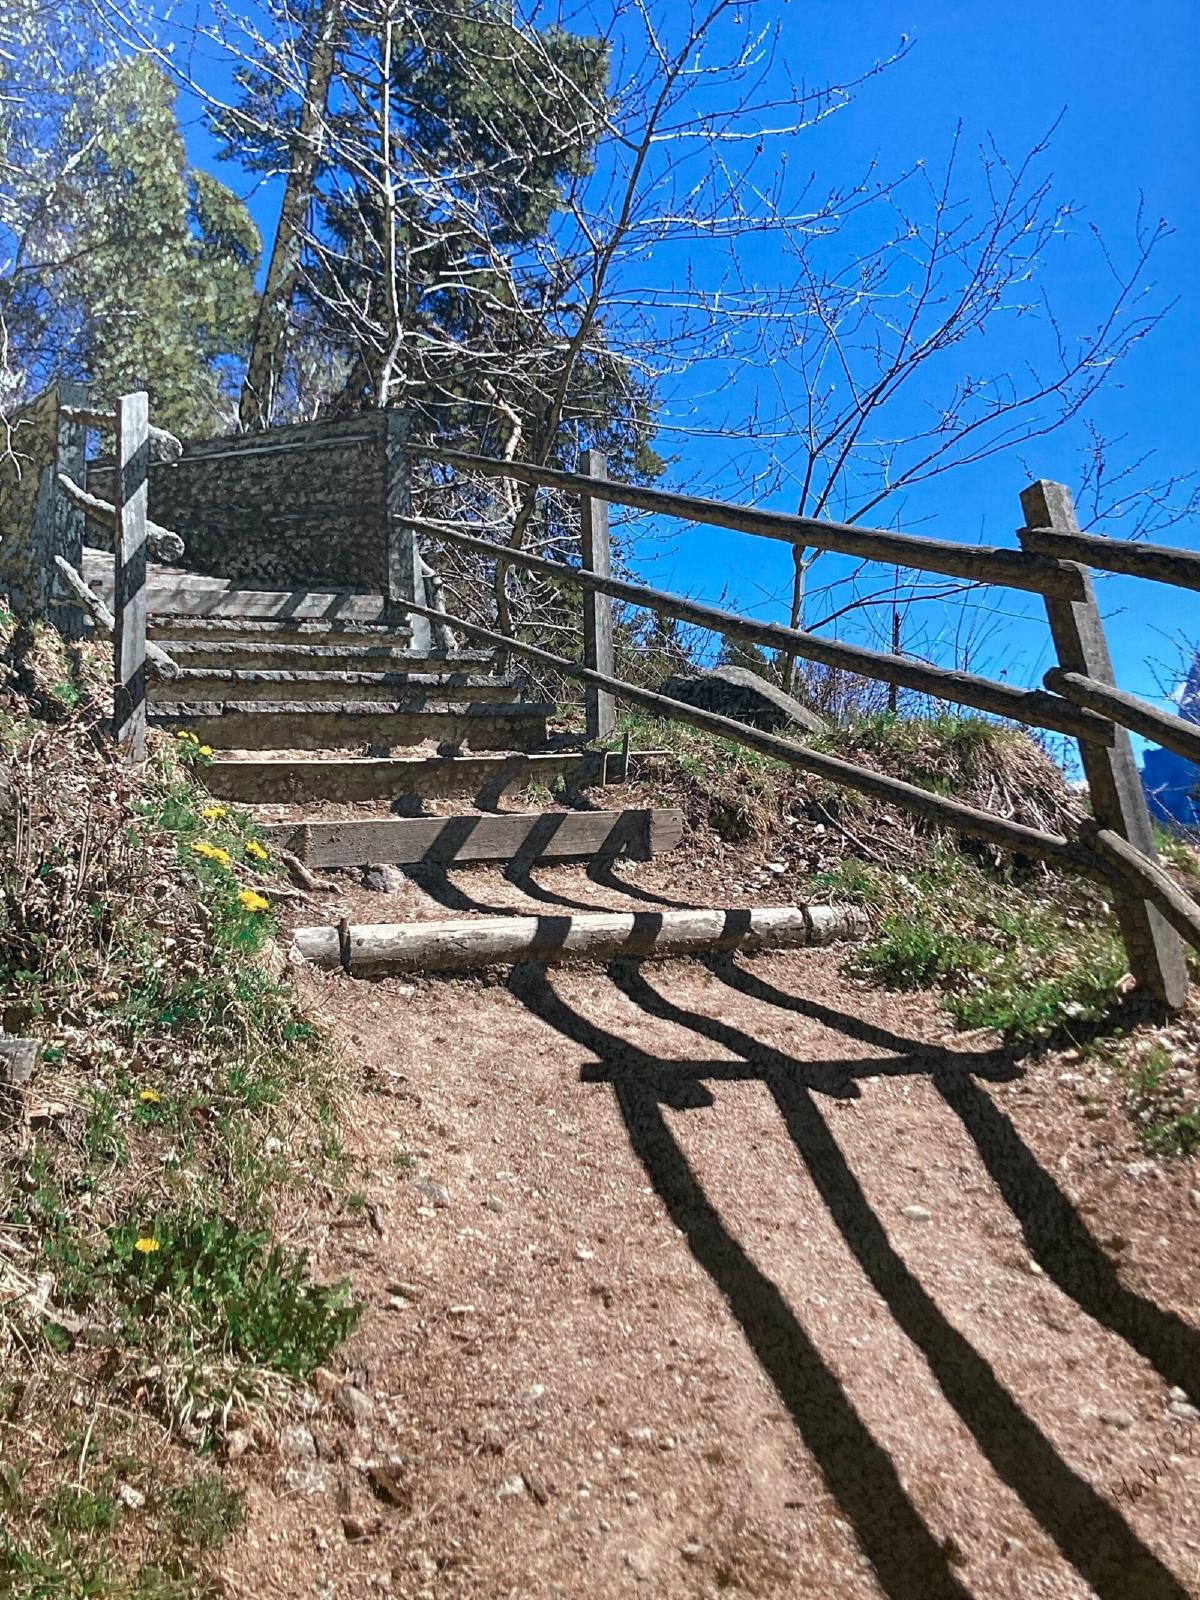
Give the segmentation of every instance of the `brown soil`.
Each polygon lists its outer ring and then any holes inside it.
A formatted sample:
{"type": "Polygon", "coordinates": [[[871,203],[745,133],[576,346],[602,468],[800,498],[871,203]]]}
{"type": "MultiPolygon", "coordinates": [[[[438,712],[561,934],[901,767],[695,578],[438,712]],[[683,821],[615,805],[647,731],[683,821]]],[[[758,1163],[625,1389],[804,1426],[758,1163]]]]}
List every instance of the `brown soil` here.
{"type": "MultiPolygon", "coordinates": [[[[230,1596],[427,1597],[431,1600],[758,1596],[859,1600],[1179,1599],[1200,1593],[1200,1429],[1171,1387],[1200,1398],[1195,1166],[1148,1162],[1094,1067],[1053,1056],[1014,1062],[990,1041],[952,1035],[929,997],[897,998],[849,982],[834,950],[731,960],[517,971],[468,981],[304,979],[364,1077],[346,1125],[366,1204],[296,1227],[322,1277],[350,1276],[367,1309],[339,1374],[320,1374],[321,1405],[299,1427],[230,1468],[249,1489],[250,1525],[220,1560],[230,1596]]],[[[374,920],[478,911],[697,899],[680,864],[619,864],[605,883],[579,869],[545,870],[512,884],[491,871],[459,872],[393,897],[349,889],[338,909],[374,920]]],[[[787,883],[768,874],[755,893],[772,899],[787,883]]]]}

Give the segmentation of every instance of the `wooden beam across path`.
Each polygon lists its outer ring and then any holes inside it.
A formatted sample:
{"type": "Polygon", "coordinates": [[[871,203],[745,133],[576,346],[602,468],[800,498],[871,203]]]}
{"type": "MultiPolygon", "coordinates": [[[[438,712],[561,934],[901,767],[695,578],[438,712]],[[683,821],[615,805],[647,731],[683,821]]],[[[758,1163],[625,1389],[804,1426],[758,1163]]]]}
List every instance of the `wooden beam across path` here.
{"type": "MultiPolygon", "coordinates": [[[[219,758],[197,775],[214,796],[243,803],[305,803],[321,800],[356,802],[411,796],[441,797],[467,796],[478,806],[494,806],[503,793],[534,783],[548,786],[561,782],[579,790],[621,780],[621,755],[605,751],[568,751],[549,753],[473,753],[448,756],[378,758],[369,757],[319,758],[305,760],[270,758],[219,758]]],[[[637,778],[649,764],[667,758],[667,751],[633,752],[628,759],[628,777],[637,778]]]]}
{"type": "Polygon", "coordinates": [[[1079,596],[1078,574],[1056,560],[1013,549],[969,545],[756,509],[639,486],[518,462],[505,462],[446,449],[422,446],[411,449],[414,456],[462,470],[565,491],[695,523],[776,539],[794,546],[825,548],[855,557],[1066,598],[1079,596]]]}
{"type": "Polygon", "coordinates": [[[1022,547],[1046,557],[1077,562],[1102,571],[1143,578],[1193,590],[1200,590],[1200,554],[1168,546],[1137,543],[1057,528],[1040,526],[1021,529],[1022,547]]]}
{"type": "Polygon", "coordinates": [[[1102,714],[1125,727],[1133,730],[1191,761],[1200,763],[1200,725],[1156,708],[1136,696],[1083,674],[1052,667],[1043,678],[1048,688],[1080,705],[1102,714]]]}
{"type": "Polygon", "coordinates": [[[841,643],[778,624],[748,620],[738,615],[649,587],[575,568],[521,551],[502,549],[494,543],[417,519],[410,519],[415,529],[459,546],[511,561],[556,580],[592,592],[601,593],[738,638],[926,694],[945,701],[970,706],[1029,725],[1060,732],[1101,745],[1111,745],[1116,737],[1112,721],[1047,691],[1016,688],[971,673],[932,666],[896,655],[841,643]]]}
{"type": "Polygon", "coordinates": [[[817,905],[798,907],[669,910],[626,913],[583,913],[395,924],[300,927],[293,932],[295,955],[320,967],[370,975],[398,972],[459,970],[525,962],[554,962],[574,958],[597,960],[656,957],[723,950],[744,950],[821,945],[862,935],[868,923],[865,914],[857,907],[817,905]]]}
{"type": "Polygon", "coordinates": [[[539,861],[626,856],[642,860],[675,847],[683,835],[682,812],[666,808],[651,810],[497,813],[451,817],[377,818],[354,821],[315,821],[266,825],[258,829],[267,843],[300,855],[307,866],[317,868],[379,864],[413,865],[418,864],[454,865],[475,862],[520,862],[529,866],[539,861]]]}
{"type": "Polygon", "coordinates": [[[984,840],[1004,849],[1086,872],[1095,869],[1095,858],[1079,845],[1063,837],[987,813],[888,776],[761,731],[735,720],[589,670],[529,644],[502,636],[473,622],[414,605],[413,609],[446,623],[472,637],[494,643],[581,681],[611,690],[617,698],[642,706],[657,715],[713,733],[799,769],[901,807],[966,835],[984,840]]]}

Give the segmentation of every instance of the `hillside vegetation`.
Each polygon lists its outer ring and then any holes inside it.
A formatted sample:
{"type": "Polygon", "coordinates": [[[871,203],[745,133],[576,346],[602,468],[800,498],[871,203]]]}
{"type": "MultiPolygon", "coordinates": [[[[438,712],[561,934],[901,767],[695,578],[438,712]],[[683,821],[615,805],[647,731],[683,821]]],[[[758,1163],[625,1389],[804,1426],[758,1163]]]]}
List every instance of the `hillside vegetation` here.
{"type": "Polygon", "coordinates": [[[353,1327],[357,1313],[341,1286],[311,1283],[303,1254],[278,1244],[274,1222],[285,1205],[293,1219],[315,1184],[327,1195],[344,1174],[336,1127],[337,1057],[299,1006],[289,976],[273,964],[272,860],[241,816],[209,802],[192,773],[208,756],[193,740],[155,737],[146,770],[135,776],[117,764],[104,732],[105,701],[86,651],[71,660],[53,633],[23,640],[22,663],[0,700],[0,989],[5,1033],[38,1037],[46,1046],[42,1067],[25,1088],[0,1089],[0,1592],[17,1596],[176,1596],[201,1592],[201,1561],[240,1520],[240,1506],[212,1459],[286,1409],[297,1387],[353,1327]]]}

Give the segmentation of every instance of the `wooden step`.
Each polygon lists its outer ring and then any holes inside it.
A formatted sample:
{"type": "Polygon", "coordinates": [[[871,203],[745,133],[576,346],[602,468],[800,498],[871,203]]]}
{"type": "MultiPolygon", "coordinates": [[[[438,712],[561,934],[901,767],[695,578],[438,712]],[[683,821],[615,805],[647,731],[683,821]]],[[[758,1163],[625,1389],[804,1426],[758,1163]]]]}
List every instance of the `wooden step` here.
{"type": "Polygon", "coordinates": [[[259,831],[268,842],[297,854],[311,867],[425,863],[443,865],[517,860],[530,865],[538,861],[624,856],[642,860],[675,847],[683,835],[683,815],[675,809],[614,811],[596,811],[490,814],[432,818],[376,818],[352,821],[311,821],[260,826],[259,831]]]}
{"type": "Polygon", "coordinates": [[[350,618],[296,619],[272,617],[237,617],[182,614],[149,616],[148,635],[159,641],[193,641],[199,643],[261,644],[273,647],[300,644],[335,646],[341,644],[407,645],[410,631],[406,621],[366,621],[350,618]]]}
{"type": "MultiPolygon", "coordinates": [[[[200,779],[216,798],[246,804],[308,804],[321,801],[346,802],[391,801],[404,796],[434,797],[470,797],[477,806],[495,805],[503,793],[539,782],[549,788],[561,781],[578,790],[621,780],[621,757],[602,751],[547,753],[467,754],[455,756],[352,757],[306,760],[219,755],[212,765],[197,771],[200,779]]],[[[665,752],[638,752],[628,757],[628,777],[636,779],[665,757],[665,752]]]]}
{"type": "Polygon", "coordinates": [[[175,702],[218,701],[227,698],[238,701],[318,701],[344,703],[424,700],[514,703],[517,688],[512,680],[471,673],[427,673],[352,671],[318,671],[186,668],[174,679],[153,681],[149,687],[150,702],[165,699],[175,702]]]}
{"type": "Polygon", "coordinates": [[[224,749],[265,750],[316,750],[380,745],[388,748],[412,746],[428,739],[485,750],[524,750],[545,743],[547,719],[555,709],[551,704],[457,702],[413,697],[411,703],[392,702],[282,701],[149,702],[147,719],[153,724],[193,732],[202,744],[224,749]]]}
{"type": "Polygon", "coordinates": [[[231,669],[274,671],[379,671],[486,674],[494,658],[491,652],[456,652],[452,655],[416,653],[405,636],[397,641],[388,636],[351,635],[328,642],[325,635],[293,640],[260,637],[257,633],[233,640],[175,636],[169,626],[155,630],[156,641],[183,668],[225,672],[231,669]]]}

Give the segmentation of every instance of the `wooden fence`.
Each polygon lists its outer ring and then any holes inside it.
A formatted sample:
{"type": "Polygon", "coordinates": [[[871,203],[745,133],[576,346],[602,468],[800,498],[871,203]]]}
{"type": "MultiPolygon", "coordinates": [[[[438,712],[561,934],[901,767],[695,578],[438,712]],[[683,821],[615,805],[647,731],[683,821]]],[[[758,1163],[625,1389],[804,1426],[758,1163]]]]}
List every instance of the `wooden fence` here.
{"type": "Polygon", "coordinates": [[[579,570],[437,523],[405,515],[399,520],[416,533],[577,585],[584,595],[584,661],[581,665],[442,610],[414,604],[413,610],[434,622],[553,669],[585,686],[588,737],[601,740],[612,733],[617,698],[712,733],[998,846],[1097,877],[1111,888],[1132,976],[1164,1005],[1177,1010],[1187,1000],[1188,974],[1183,940],[1200,950],[1200,907],[1159,864],[1151,822],[1127,730],[1132,728],[1189,759],[1200,760],[1200,729],[1117,689],[1089,568],[1134,575],[1193,589],[1200,588],[1200,556],[1164,547],[1128,544],[1080,533],[1070,493],[1063,485],[1038,480],[1023,492],[1019,548],[986,548],[846,524],[824,522],[611,481],[602,456],[589,451],[577,473],[432,448],[413,448],[409,459],[577,495],[581,501],[583,565],[579,570]],[[1071,839],[1016,823],[629,683],[614,674],[611,604],[616,599],[759,645],[1076,738],[1091,797],[1092,817],[1071,839]],[[1042,595],[1057,657],[1041,689],[1025,689],[751,619],[610,575],[607,510],[613,504],[767,538],[1042,595]]]}

